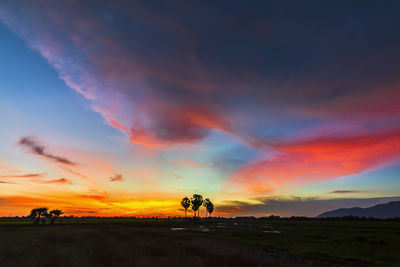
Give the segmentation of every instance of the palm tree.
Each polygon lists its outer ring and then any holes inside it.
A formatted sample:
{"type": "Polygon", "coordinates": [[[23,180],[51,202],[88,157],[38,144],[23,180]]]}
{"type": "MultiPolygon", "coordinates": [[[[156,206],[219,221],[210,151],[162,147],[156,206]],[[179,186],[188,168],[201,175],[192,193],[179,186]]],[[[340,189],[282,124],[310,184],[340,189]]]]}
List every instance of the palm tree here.
{"type": "Polygon", "coordinates": [[[187,210],[190,206],[191,202],[188,197],[184,197],[181,202],[181,206],[185,209],[185,218],[187,214],[187,210]]]}
{"type": "Polygon", "coordinates": [[[203,202],[203,198],[202,196],[198,194],[194,194],[192,198],[191,199],[192,210],[194,211],[194,217],[196,217],[196,212],[198,212],[198,216],[199,216],[199,212],[198,211],[203,202]]]}
{"type": "Polygon", "coordinates": [[[35,220],[34,223],[37,224],[40,222],[41,216],[46,216],[47,212],[48,212],[48,208],[46,207],[41,207],[43,208],[39,208],[33,209],[31,210],[30,217],[35,220]]]}
{"type": "Polygon", "coordinates": [[[49,213],[49,217],[51,218],[51,222],[53,225],[55,218],[56,218],[63,214],[63,212],[62,211],[58,209],[53,209],[55,210],[51,210],[49,213]]]}
{"type": "Polygon", "coordinates": [[[211,215],[214,210],[214,205],[208,198],[208,203],[206,207],[207,210],[210,215],[211,218],[211,215]]]}
{"type": "Polygon", "coordinates": [[[206,198],[203,203],[203,205],[206,209],[206,216],[207,218],[207,213],[208,209],[207,208],[210,202],[211,201],[207,198],[206,198]]]}

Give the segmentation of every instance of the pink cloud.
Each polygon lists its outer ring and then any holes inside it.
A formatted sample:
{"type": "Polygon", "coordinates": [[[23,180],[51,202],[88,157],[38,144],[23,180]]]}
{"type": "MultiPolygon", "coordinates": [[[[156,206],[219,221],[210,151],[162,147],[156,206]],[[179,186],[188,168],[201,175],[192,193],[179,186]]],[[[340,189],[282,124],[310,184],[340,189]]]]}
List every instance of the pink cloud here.
{"type": "Polygon", "coordinates": [[[372,169],[396,159],[400,152],[400,131],[392,131],[390,132],[341,138],[318,138],[302,141],[276,144],[275,148],[278,152],[274,158],[265,160],[258,160],[239,169],[233,176],[233,181],[244,185],[254,192],[258,192],[260,188],[266,187],[267,189],[278,188],[286,184],[295,183],[300,184],[326,180],[342,176],[360,173],[364,171],[372,169]]]}

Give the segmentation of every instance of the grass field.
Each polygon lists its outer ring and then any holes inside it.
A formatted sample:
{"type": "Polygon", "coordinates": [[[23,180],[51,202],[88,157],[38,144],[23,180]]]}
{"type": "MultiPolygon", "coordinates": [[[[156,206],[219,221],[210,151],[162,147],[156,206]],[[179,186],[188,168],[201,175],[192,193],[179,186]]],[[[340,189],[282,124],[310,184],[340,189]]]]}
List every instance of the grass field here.
{"type": "Polygon", "coordinates": [[[400,223],[387,221],[334,221],[312,220],[303,221],[293,220],[220,220],[195,221],[173,220],[86,220],[86,221],[40,225],[34,225],[27,223],[0,223],[0,266],[215,266],[333,266],[400,266],[400,223]]]}

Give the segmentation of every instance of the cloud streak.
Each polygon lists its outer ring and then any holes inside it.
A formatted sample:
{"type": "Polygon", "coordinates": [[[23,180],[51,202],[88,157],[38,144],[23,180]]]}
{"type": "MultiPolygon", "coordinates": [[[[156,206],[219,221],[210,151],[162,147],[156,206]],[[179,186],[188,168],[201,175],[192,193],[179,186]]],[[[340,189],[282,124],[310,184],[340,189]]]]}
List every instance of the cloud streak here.
{"type": "Polygon", "coordinates": [[[35,182],[46,184],[66,184],[71,185],[73,184],[69,179],[62,177],[64,178],[49,180],[35,180],[35,182]]]}
{"type": "Polygon", "coordinates": [[[37,178],[45,176],[47,173],[45,172],[43,173],[30,173],[26,174],[12,175],[1,175],[0,177],[3,178],[37,178]]]}
{"type": "Polygon", "coordinates": [[[20,145],[28,148],[33,153],[37,155],[56,162],[59,163],[72,166],[77,165],[77,164],[68,159],[64,157],[54,155],[46,152],[46,147],[43,146],[31,138],[27,137],[24,137],[20,139],[19,143],[20,145]]]}
{"type": "Polygon", "coordinates": [[[337,190],[329,192],[329,194],[345,194],[360,193],[365,191],[357,190],[337,190]]]}

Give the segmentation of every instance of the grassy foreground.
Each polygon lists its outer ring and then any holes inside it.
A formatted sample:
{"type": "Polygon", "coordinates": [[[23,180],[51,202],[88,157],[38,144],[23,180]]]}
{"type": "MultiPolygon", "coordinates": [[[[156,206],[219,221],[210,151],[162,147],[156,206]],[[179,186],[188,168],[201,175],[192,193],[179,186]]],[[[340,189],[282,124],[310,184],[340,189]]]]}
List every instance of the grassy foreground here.
{"type": "Polygon", "coordinates": [[[53,225],[34,225],[27,223],[0,223],[0,266],[216,266],[371,266],[400,266],[400,223],[383,221],[328,221],[314,220],[302,221],[280,220],[263,221],[255,220],[211,220],[203,221],[165,220],[89,220],[78,223],[60,223],[53,225]]]}

